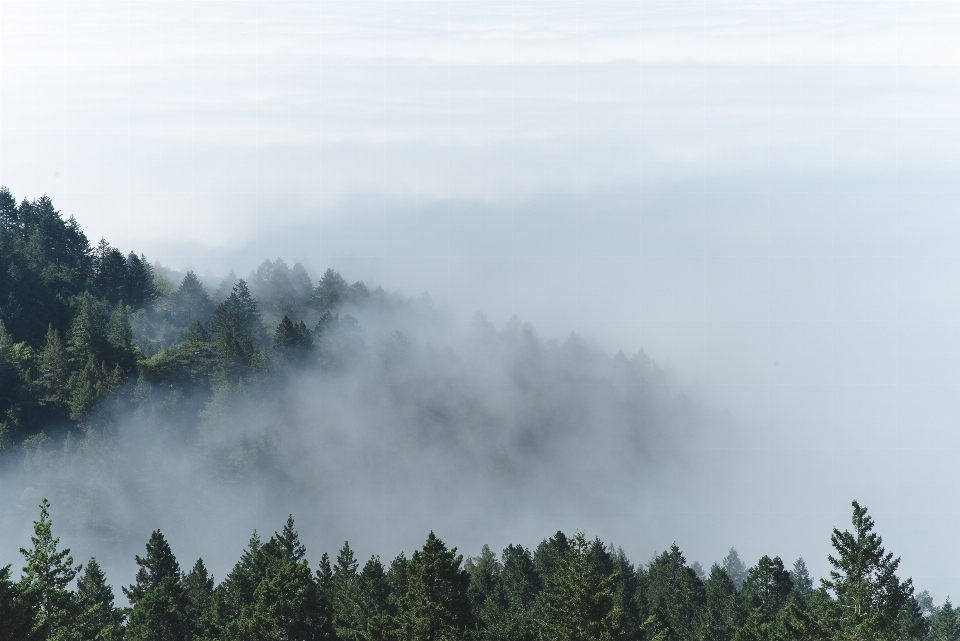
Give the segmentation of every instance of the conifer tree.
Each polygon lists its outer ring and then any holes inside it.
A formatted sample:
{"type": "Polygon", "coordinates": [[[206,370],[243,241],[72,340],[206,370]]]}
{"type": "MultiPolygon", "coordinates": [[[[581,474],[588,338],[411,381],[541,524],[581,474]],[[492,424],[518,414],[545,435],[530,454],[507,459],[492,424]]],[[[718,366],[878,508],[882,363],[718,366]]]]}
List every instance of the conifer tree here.
{"type": "Polygon", "coordinates": [[[56,329],[49,325],[43,350],[40,355],[39,370],[44,402],[66,403],[69,397],[68,387],[69,367],[64,345],[56,329]]]}
{"type": "Polygon", "coordinates": [[[155,530],[146,546],[147,552],[145,557],[135,556],[139,568],[135,583],[122,589],[132,606],[130,611],[126,638],[135,641],[182,641],[188,638],[190,631],[187,616],[188,603],[180,567],[167,541],[160,531],[155,530]]]}
{"type": "Polygon", "coordinates": [[[543,616],[540,625],[540,638],[544,641],[606,641],[619,638],[621,623],[619,610],[614,607],[613,596],[610,588],[612,577],[601,575],[589,556],[589,545],[583,533],[579,532],[570,541],[570,545],[555,571],[546,581],[543,590],[538,597],[543,616]]]}
{"type": "Polygon", "coordinates": [[[75,566],[69,549],[58,550],[59,537],[53,537],[51,519],[49,514],[50,502],[44,498],[40,505],[40,519],[34,522],[34,533],[31,538],[32,548],[20,550],[26,561],[18,587],[19,596],[34,614],[31,638],[40,639],[61,638],[77,615],[77,603],[69,587],[82,566],[75,566]]]}
{"type": "Polygon", "coordinates": [[[114,597],[113,588],[107,583],[104,573],[95,558],[91,558],[77,582],[77,609],[78,613],[72,634],[83,640],[100,641],[120,641],[123,637],[124,631],[123,627],[124,617],[122,611],[114,605],[114,597]]]}
{"type": "Polygon", "coordinates": [[[204,617],[212,606],[214,590],[214,579],[208,572],[202,559],[197,560],[192,570],[185,576],[183,581],[186,598],[186,616],[190,629],[194,636],[198,636],[202,632],[210,632],[205,629],[204,617]]]}
{"type": "Polygon", "coordinates": [[[931,627],[928,637],[928,641],[960,641],[960,612],[952,606],[949,596],[940,608],[937,609],[936,616],[931,627]]]}
{"type": "Polygon", "coordinates": [[[359,565],[348,542],[345,542],[338,555],[333,568],[333,597],[334,623],[338,639],[346,641],[355,641],[364,631],[366,626],[362,622],[362,614],[357,570],[359,565]]]}
{"type": "Polygon", "coordinates": [[[706,641],[730,641],[743,622],[744,618],[740,600],[736,587],[725,570],[715,563],[711,569],[710,575],[704,583],[706,600],[705,605],[704,637],[706,641]]]}
{"type": "Polygon", "coordinates": [[[731,547],[727,556],[722,562],[722,566],[734,584],[737,590],[741,590],[743,581],[746,579],[747,569],[745,565],[741,560],[735,548],[731,547]]]}
{"type": "Polygon", "coordinates": [[[404,636],[408,641],[443,641],[461,639],[473,623],[467,591],[469,584],[469,574],[461,567],[463,556],[456,554],[456,548],[447,549],[446,545],[431,532],[421,550],[415,551],[409,563],[408,589],[400,608],[401,625],[404,636]]]}
{"type": "Polygon", "coordinates": [[[703,584],[691,568],[686,565],[686,561],[675,542],[669,550],[656,557],[649,565],[646,580],[646,596],[648,612],[654,615],[658,624],[666,630],[666,638],[672,641],[680,639],[693,638],[701,624],[700,617],[705,597],[703,584]]]}
{"type": "Polygon", "coordinates": [[[831,541],[837,554],[827,557],[832,568],[829,580],[822,580],[823,587],[834,594],[836,611],[834,621],[837,628],[836,639],[869,639],[879,641],[898,638],[901,631],[899,619],[911,600],[913,593],[912,579],[901,581],[896,574],[900,561],[882,547],[882,539],[874,530],[874,521],[857,501],[853,501],[853,532],[834,529],[831,541]]]}
{"type": "Polygon", "coordinates": [[[760,608],[763,622],[768,623],[772,622],[781,608],[785,605],[793,587],[793,583],[780,558],[764,555],[753,568],[748,571],[747,576],[743,584],[743,596],[748,608],[760,608]]]}
{"type": "Polygon", "coordinates": [[[91,356],[98,363],[106,357],[108,344],[107,335],[107,323],[99,306],[91,294],[85,293],[80,297],[79,308],[71,326],[68,343],[67,352],[76,367],[82,367],[91,356]]]}
{"type": "Polygon", "coordinates": [[[801,598],[805,598],[813,592],[813,580],[809,573],[804,559],[800,556],[795,563],[790,573],[790,577],[797,592],[801,598]]]}
{"type": "Polygon", "coordinates": [[[29,604],[23,600],[18,593],[17,586],[11,579],[11,565],[0,567],[0,623],[0,641],[30,641],[43,637],[30,634],[34,631],[33,616],[29,604]]]}

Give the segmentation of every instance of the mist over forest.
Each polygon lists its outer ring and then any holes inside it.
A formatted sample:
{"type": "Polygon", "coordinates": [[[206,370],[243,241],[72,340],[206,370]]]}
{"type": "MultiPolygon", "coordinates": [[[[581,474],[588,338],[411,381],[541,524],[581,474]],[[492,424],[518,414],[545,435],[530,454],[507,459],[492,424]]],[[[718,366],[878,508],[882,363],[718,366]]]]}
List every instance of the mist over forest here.
{"type": "Polygon", "coordinates": [[[3,187],[0,191],[0,528],[0,611],[7,622],[0,638],[562,639],[675,639],[960,638],[960,621],[948,598],[941,607],[898,575],[899,559],[885,552],[865,508],[854,502],[854,535],[834,530],[830,575],[818,586],[802,557],[793,563],[765,555],[751,567],[733,549],[708,571],[673,543],[645,564],[632,562],[619,544],[588,538],[575,521],[568,535],[550,525],[623,511],[669,468],[688,470],[696,465],[694,445],[731,429],[730,420],[672,378],[644,353],[611,355],[581,336],[545,340],[518,318],[498,328],[479,314],[464,326],[426,296],[412,298],[326,270],[320,276],[271,258],[243,278],[232,272],[217,283],[156,267],[145,256],[89,241],[76,220],[62,217],[48,197],[19,202],[3,187]],[[433,532],[448,539],[497,537],[509,541],[500,556],[485,545],[466,559],[433,532]],[[863,614],[851,619],[843,614],[849,600],[867,599],[863,614]],[[22,576],[11,569],[19,548],[28,542],[22,576]],[[133,576],[137,579],[119,594],[107,578],[133,576]],[[315,573],[305,553],[322,549],[315,573]],[[201,557],[188,572],[175,558],[201,557]]]}

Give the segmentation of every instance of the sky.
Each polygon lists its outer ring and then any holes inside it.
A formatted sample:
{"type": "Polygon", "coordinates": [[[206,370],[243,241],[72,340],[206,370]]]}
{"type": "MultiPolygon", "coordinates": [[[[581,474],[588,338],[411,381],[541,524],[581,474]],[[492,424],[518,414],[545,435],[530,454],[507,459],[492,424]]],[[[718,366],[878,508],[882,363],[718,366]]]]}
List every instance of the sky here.
{"type": "Polygon", "coordinates": [[[703,458],[729,456],[722,499],[710,474],[689,473],[669,503],[643,516],[668,523],[689,555],[707,566],[734,544],[751,563],[761,554],[804,555],[815,572],[825,573],[830,527],[846,525],[853,497],[870,507],[890,550],[904,557],[904,570],[938,597],[960,597],[960,557],[955,552],[960,356],[958,333],[960,96],[960,5],[947,2],[551,2],[272,2],[0,1],[0,180],[20,199],[48,194],[63,214],[75,216],[89,235],[171,267],[207,274],[246,273],[268,257],[304,262],[315,274],[332,265],[347,277],[413,295],[423,292],[467,319],[480,310],[499,327],[516,315],[550,338],[578,332],[614,352],[643,350],[734,418],[739,441],[734,451],[703,446],[703,458]]]}

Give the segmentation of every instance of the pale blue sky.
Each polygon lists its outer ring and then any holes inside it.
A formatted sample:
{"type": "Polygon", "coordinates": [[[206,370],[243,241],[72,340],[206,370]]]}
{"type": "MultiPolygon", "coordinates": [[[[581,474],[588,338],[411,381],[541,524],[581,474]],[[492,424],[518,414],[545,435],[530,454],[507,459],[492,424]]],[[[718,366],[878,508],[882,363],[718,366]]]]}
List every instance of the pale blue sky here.
{"type": "Polygon", "coordinates": [[[645,350],[733,412],[745,435],[724,479],[694,475],[672,504],[642,516],[650,540],[636,550],[662,549],[674,539],[705,565],[736,544],[750,562],[761,554],[805,555],[816,572],[824,572],[830,526],[846,523],[850,498],[858,497],[872,508],[888,542],[920,586],[958,598],[956,463],[960,390],[958,170],[960,166],[960,4],[947,2],[181,2],[0,0],[0,180],[19,198],[48,194],[90,234],[177,268],[244,273],[267,257],[280,256],[415,294],[425,290],[466,317],[480,310],[500,325],[515,313],[552,337],[576,330],[613,349],[645,350]]]}

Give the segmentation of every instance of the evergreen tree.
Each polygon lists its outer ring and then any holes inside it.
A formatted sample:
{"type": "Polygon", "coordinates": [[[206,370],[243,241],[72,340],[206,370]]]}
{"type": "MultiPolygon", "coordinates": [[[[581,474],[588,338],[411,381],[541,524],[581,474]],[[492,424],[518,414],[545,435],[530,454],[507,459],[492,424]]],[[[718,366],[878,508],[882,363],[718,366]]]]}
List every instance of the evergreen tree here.
{"type": "Polygon", "coordinates": [[[40,519],[34,522],[34,533],[31,539],[32,545],[30,549],[20,549],[26,561],[18,588],[21,599],[34,614],[34,618],[30,637],[36,639],[47,639],[62,638],[69,625],[73,622],[77,614],[77,605],[69,586],[83,566],[74,567],[70,549],[58,550],[59,538],[52,535],[52,525],[49,513],[50,502],[43,498],[40,505],[40,519]]]}
{"type": "Polygon", "coordinates": [[[539,597],[539,602],[543,615],[540,625],[540,638],[546,641],[604,641],[618,638],[620,631],[620,612],[614,607],[610,576],[602,576],[590,558],[589,544],[581,531],[575,535],[554,573],[549,576],[539,597]]]}
{"type": "Polygon", "coordinates": [[[202,559],[198,559],[193,568],[184,578],[183,582],[186,598],[186,608],[185,612],[189,627],[195,636],[201,633],[207,633],[211,630],[206,628],[204,618],[212,606],[214,590],[214,579],[208,572],[202,559]]]}
{"type": "Polygon", "coordinates": [[[321,278],[317,287],[314,293],[314,303],[318,311],[322,314],[325,312],[333,313],[340,304],[345,301],[348,291],[348,287],[347,283],[338,272],[328,268],[321,278]]]}
{"type": "Polygon", "coordinates": [[[94,641],[120,641],[123,637],[123,628],[124,616],[122,611],[114,605],[114,597],[113,588],[106,582],[106,578],[96,559],[91,558],[77,582],[77,604],[78,616],[72,632],[80,639],[94,641]]]}
{"type": "Polygon", "coordinates": [[[705,641],[730,641],[745,619],[736,587],[725,570],[715,563],[711,569],[710,575],[704,583],[706,601],[705,606],[704,637],[705,641]]]}
{"type": "Polygon", "coordinates": [[[789,574],[784,568],[782,561],[779,557],[771,558],[765,554],[752,569],[748,571],[747,576],[743,584],[743,599],[750,609],[760,608],[763,623],[768,623],[772,622],[781,608],[785,605],[793,587],[789,574]]]}
{"type": "Polygon", "coordinates": [[[69,367],[64,346],[56,329],[49,324],[45,344],[39,360],[40,378],[39,382],[43,391],[42,399],[46,402],[65,404],[69,397],[67,385],[69,374],[69,367]]]}
{"type": "Polygon", "coordinates": [[[188,638],[190,630],[187,614],[188,602],[179,565],[167,541],[160,531],[155,530],[146,546],[147,552],[146,557],[134,556],[139,567],[135,583],[122,589],[132,606],[130,611],[126,639],[136,641],[182,641],[188,638]]]}
{"type": "Polygon", "coordinates": [[[9,230],[18,227],[19,217],[16,200],[6,186],[0,186],[0,227],[9,230]]]}
{"type": "Polygon", "coordinates": [[[929,641],[960,641],[960,613],[952,606],[949,596],[940,608],[938,608],[928,636],[929,641]]]}
{"type": "Polygon", "coordinates": [[[431,532],[423,548],[414,553],[409,563],[408,576],[408,589],[401,605],[401,625],[405,639],[409,641],[442,641],[460,639],[472,628],[472,619],[467,591],[469,586],[469,574],[461,568],[462,556],[456,554],[456,548],[448,549],[444,543],[431,532]]]}
{"type": "Polygon", "coordinates": [[[99,298],[108,300],[111,304],[115,304],[122,298],[129,288],[129,276],[127,260],[119,250],[110,246],[105,239],[101,239],[93,253],[93,268],[92,279],[93,290],[99,298]]]}
{"type": "Polygon", "coordinates": [[[10,574],[11,565],[0,567],[0,623],[0,641],[30,641],[44,638],[42,634],[43,630],[37,630],[37,634],[31,634],[34,630],[33,614],[29,604],[22,599],[18,593],[17,587],[11,579],[10,574]]]}
{"type": "Polygon", "coordinates": [[[78,310],[72,324],[68,342],[67,352],[76,367],[82,367],[91,357],[98,363],[106,358],[108,352],[107,323],[99,306],[93,297],[88,293],[84,293],[80,298],[78,310]]]}
{"type": "Polygon", "coordinates": [[[554,536],[541,542],[534,553],[534,565],[540,577],[541,582],[545,583],[559,567],[569,548],[569,541],[562,531],[558,531],[554,536]]]}
{"type": "Polygon", "coordinates": [[[282,531],[276,534],[262,547],[265,563],[263,576],[254,590],[251,603],[242,607],[238,617],[225,625],[223,636],[228,639],[271,639],[302,640],[315,639],[323,626],[318,610],[319,602],[318,590],[305,557],[305,548],[300,542],[291,516],[282,531]]]}
{"type": "Polygon", "coordinates": [[[141,253],[139,257],[131,251],[126,260],[128,278],[127,279],[127,287],[123,297],[133,308],[139,308],[151,301],[157,296],[154,271],[152,266],[141,253]]]}
{"type": "Polygon", "coordinates": [[[334,622],[337,638],[346,641],[355,641],[365,630],[366,626],[363,620],[358,579],[358,569],[359,565],[349,544],[346,540],[338,555],[333,570],[333,600],[334,622]]]}
{"type": "Polygon", "coordinates": [[[687,565],[685,559],[674,542],[669,550],[656,557],[650,564],[647,572],[646,585],[647,612],[654,615],[658,624],[666,630],[665,638],[674,641],[681,639],[693,638],[701,623],[699,619],[705,599],[703,583],[687,565]]]}
{"type": "Polygon", "coordinates": [[[117,305],[111,317],[109,334],[107,338],[111,348],[112,354],[111,362],[119,365],[124,372],[129,374],[135,369],[138,352],[133,340],[133,334],[130,324],[128,310],[121,300],[117,305]]]}
{"type": "Polygon", "coordinates": [[[316,572],[317,596],[316,605],[316,621],[315,638],[319,641],[335,641],[337,637],[334,625],[334,608],[333,604],[334,596],[333,573],[328,554],[323,553],[320,563],[316,572]]]}
{"type": "Polygon", "coordinates": [[[900,560],[884,550],[881,537],[873,531],[874,523],[867,510],[854,501],[852,523],[854,527],[853,532],[834,529],[831,541],[838,556],[829,555],[828,559],[832,567],[829,580],[822,580],[823,587],[833,593],[836,601],[835,623],[837,627],[837,639],[869,639],[878,641],[897,638],[901,631],[900,617],[913,595],[912,579],[901,581],[896,574],[900,560]]]}
{"type": "Polygon", "coordinates": [[[361,616],[358,627],[365,638],[371,622],[389,613],[389,587],[385,568],[377,556],[373,556],[365,564],[358,577],[358,586],[361,616]]]}
{"type": "Polygon", "coordinates": [[[212,316],[214,311],[214,304],[193,271],[188,271],[178,288],[171,297],[169,311],[175,322],[182,327],[187,327],[195,321],[207,322],[212,316]]]}
{"type": "Polygon", "coordinates": [[[742,585],[747,575],[747,569],[745,565],[740,559],[738,554],[735,548],[731,547],[727,556],[722,563],[722,567],[733,582],[738,591],[742,589],[742,585]]]}
{"type": "Polygon", "coordinates": [[[790,573],[790,577],[797,592],[801,598],[805,598],[814,591],[813,584],[813,580],[810,575],[804,560],[801,556],[794,564],[790,573]]]}
{"type": "Polygon", "coordinates": [[[465,568],[470,578],[468,594],[473,612],[479,612],[487,598],[494,594],[502,567],[495,555],[490,549],[488,545],[484,545],[479,556],[475,558],[471,557],[466,560],[465,568]]]}

